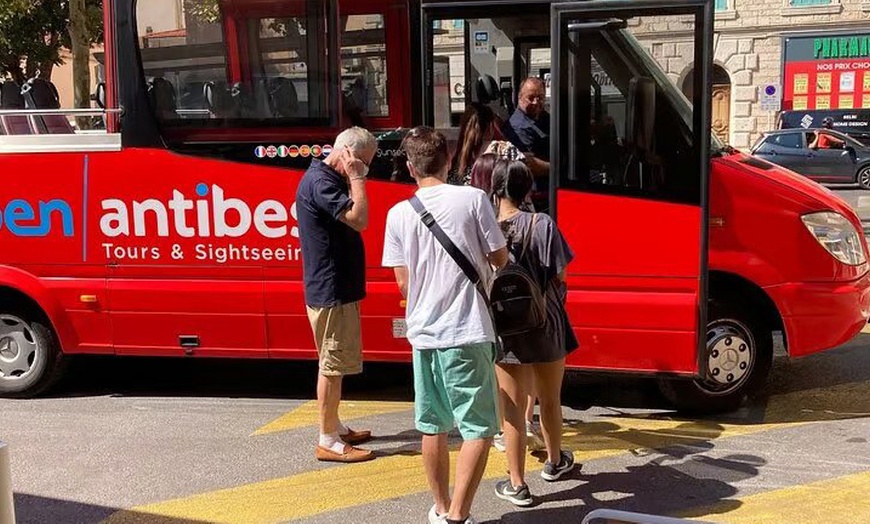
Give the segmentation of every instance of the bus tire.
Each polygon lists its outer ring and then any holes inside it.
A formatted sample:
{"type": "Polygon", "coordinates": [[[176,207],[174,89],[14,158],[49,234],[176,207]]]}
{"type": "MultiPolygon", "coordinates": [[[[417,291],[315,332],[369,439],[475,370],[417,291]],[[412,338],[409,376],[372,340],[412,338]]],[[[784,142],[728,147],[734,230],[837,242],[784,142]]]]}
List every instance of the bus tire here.
{"type": "Polygon", "coordinates": [[[32,398],[48,390],[60,379],[66,363],[53,330],[40,316],[21,312],[0,312],[0,397],[11,398],[32,398]]]}
{"type": "Polygon", "coordinates": [[[763,385],[771,370],[773,359],[773,333],[763,323],[756,320],[745,310],[713,301],[710,304],[706,337],[707,342],[703,362],[708,366],[709,380],[697,379],[659,379],[659,387],[664,396],[682,413],[700,415],[730,412],[740,408],[747,396],[756,391],[763,385]]]}

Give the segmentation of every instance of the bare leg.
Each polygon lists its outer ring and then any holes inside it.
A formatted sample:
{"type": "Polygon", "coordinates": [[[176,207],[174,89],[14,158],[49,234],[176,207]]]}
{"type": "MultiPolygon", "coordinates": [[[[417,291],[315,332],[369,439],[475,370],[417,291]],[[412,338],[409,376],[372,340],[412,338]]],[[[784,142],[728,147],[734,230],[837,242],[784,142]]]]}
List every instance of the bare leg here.
{"type": "Polygon", "coordinates": [[[530,372],[528,379],[529,379],[528,386],[528,400],[526,409],[525,414],[525,420],[530,423],[534,421],[534,411],[537,398],[536,386],[535,385],[534,374],[530,372]]]}
{"type": "Polygon", "coordinates": [[[342,376],[325,376],[321,374],[318,378],[317,389],[317,397],[320,416],[320,432],[325,435],[337,433],[339,425],[339,416],[338,411],[341,398],[342,384],[342,376]]]}
{"type": "Polygon", "coordinates": [[[498,364],[496,370],[499,386],[499,391],[505,411],[504,418],[504,435],[507,459],[511,482],[514,487],[524,485],[525,459],[527,444],[527,439],[524,416],[528,398],[527,391],[528,378],[531,373],[530,367],[523,365],[516,365],[498,364]]]}
{"type": "Polygon", "coordinates": [[[424,465],[429,485],[434,498],[438,514],[446,514],[450,508],[451,503],[449,493],[449,480],[450,466],[447,433],[437,435],[424,435],[422,439],[422,450],[424,465]]]}
{"type": "Polygon", "coordinates": [[[452,520],[460,520],[468,518],[477,489],[484,473],[488,458],[489,450],[492,444],[492,438],[464,441],[458,456],[453,500],[450,506],[448,518],[452,520]]]}
{"type": "Polygon", "coordinates": [[[541,427],[547,451],[549,461],[555,465],[561,460],[562,418],[561,393],[562,382],[564,374],[565,359],[556,362],[548,363],[532,364],[538,390],[541,414],[541,427]]]}

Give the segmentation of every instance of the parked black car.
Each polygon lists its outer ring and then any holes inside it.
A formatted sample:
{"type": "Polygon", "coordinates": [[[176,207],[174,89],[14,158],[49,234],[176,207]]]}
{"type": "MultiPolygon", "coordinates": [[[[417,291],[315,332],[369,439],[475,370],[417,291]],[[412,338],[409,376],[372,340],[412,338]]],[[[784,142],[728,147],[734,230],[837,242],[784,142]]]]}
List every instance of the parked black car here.
{"type": "Polygon", "coordinates": [[[751,154],[784,167],[818,182],[835,183],[859,183],[862,188],[870,190],[870,147],[840,132],[826,129],[784,129],[765,133],[751,149],[751,154]],[[841,147],[832,149],[812,148],[817,133],[827,134],[843,142],[841,147]]]}

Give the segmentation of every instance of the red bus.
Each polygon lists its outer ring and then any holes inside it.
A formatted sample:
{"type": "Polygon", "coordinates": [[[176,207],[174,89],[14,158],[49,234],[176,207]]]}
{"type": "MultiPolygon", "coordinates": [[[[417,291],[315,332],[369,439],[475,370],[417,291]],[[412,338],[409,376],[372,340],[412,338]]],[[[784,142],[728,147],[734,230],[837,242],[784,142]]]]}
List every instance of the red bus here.
{"type": "Polygon", "coordinates": [[[554,217],[578,256],[568,271],[570,319],[582,345],[568,361],[572,371],[656,375],[663,391],[680,409],[710,411],[734,408],[766,378],[773,359],[774,335],[780,332],[791,358],[813,354],[848,342],[867,324],[870,287],[866,244],[858,217],[842,200],[815,183],[729,148],[710,134],[713,0],[540,1],[298,0],[213,0],[191,10],[162,8],[161,2],[105,1],[105,50],[96,55],[105,73],[96,95],[105,129],[85,131],[57,115],[82,116],[30,96],[23,111],[12,85],[3,101],[0,164],[4,177],[0,198],[0,395],[33,396],[50,387],[70,355],[316,359],[303,301],[301,263],[294,202],[295,186],[311,159],[328,155],[332,138],[347,125],[362,124],[380,136],[380,148],[369,184],[372,224],[365,234],[368,296],[362,307],[366,360],[408,362],[412,352],[403,334],[403,303],[390,271],[379,266],[387,210],[415,188],[392,163],[403,130],[420,123],[435,126],[455,138],[458,116],[469,102],[487,103],[506,116],[515,108],[518,84],[527,75],[547,80],[551,116],[551,176],[540,207],[554,217]],[[695,72],[692,98],[678,90],[647,49],[658,41],[694,55],[695,72]]]}

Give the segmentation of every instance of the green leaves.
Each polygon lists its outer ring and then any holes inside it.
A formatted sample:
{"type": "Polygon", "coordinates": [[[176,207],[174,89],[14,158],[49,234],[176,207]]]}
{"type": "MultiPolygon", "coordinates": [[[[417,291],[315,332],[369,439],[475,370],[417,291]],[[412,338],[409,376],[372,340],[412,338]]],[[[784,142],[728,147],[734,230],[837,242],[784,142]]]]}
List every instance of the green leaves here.
{"type": "MultiPolygon", "coordinates": [[[[62,63],[61,48],[69,48],[71,44],[69,32],[70,18],[70,0],[0,0],[0,72],[11,75],[21,83],[38,72],[49,78],[52,67],[62,63]]],[[[91,44],[99,42],[102,38],[102,0],[85,0],[85,38],[91,44]]]]}

